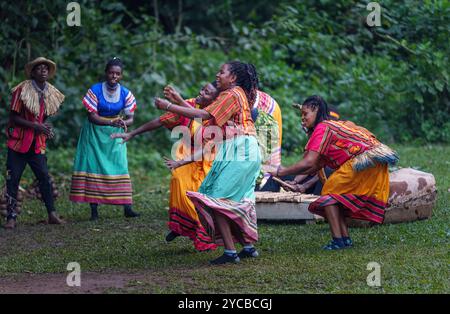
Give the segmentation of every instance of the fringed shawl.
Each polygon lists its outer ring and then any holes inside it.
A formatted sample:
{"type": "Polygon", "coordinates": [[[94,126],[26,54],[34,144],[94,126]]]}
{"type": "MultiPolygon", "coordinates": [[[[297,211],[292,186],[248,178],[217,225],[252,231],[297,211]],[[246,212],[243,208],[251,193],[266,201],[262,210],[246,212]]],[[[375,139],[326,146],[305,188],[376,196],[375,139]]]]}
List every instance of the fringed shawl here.
{"type": "MultiPolygon", "coordinates": [[[[39,115],[40,107],[40,97],[38,92],[33,85],[31,80],[26,80],[12,89],[13,94],[18,88],[21,88],[21,93],[20,97],[26,108],[37,117],[39,115]]],[[[50,116],[54,115],[58,112],[59,108],[64,100],[65,96],[57,89],[54,86],[47,82],[47,86],[43,93],[44,94],[45,114],[46,116],[50,116]]]]}
{"type": "Polygon", "coordinates": [[[377,164],[384,164],[393,165],[397,163],[399,159],[397,153],[387,146],[379,141],[370,131],[349,121],[336,121],[326,120],[317,125],[307,145],[306,150],[310,150],[318,152],[324,159],[326,164],[333,168],[337,168],[348,160],[353,158],[353,169],[356,171],[361,171],[370,167],[374,167],[377,164]]]}
{"type": "Polygon", "coordinates": [[[395,165],[399,160],[398,154],[385,144],[379,143],[379,144],[364,152],[354,158],[353,168],[357,171],[361,171],[370,167],[375,167],[377,163],[382,164],[395,165]]]}

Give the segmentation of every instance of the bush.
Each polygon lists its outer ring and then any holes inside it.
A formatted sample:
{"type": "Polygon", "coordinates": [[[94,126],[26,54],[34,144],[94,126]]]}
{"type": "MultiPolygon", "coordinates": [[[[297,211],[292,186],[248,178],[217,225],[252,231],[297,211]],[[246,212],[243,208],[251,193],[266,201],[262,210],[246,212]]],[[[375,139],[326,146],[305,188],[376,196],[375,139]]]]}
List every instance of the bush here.
{"type": "MultiPolygon", "coordinates": [[[[83,27],[66,27],[66,12],[65,3],[40,1],[0,3],[0,17],[4,23],[0,47],[1,63],[0,82],[0,124],[6,124],[10,88],[24,79],[22,69],[28,60],[42,54],[58,63],[58,73],[53,83],[67,96],[60,114],[53,121],[58,134],[51,146],[75,146],[86,112],[80,101],[88,88],[101,79],[106,61],[115,55],[122,58],[125,65],[123,84],[132,90],[138,101],[136,126],[162,113],[153,107],[153,97],[162,95],[162,88],[169,83],[173,84],[187,97],[194,97],[203,83],[213,80],[221,63],[233,59],[254,63],[258,70],[262,89],[272,95],[280,104],[283,112],[283,148],[288,151],[300,150],[307,140],[300,128],[300,113],[290,105],[314,94],[322,95],[329,103],[338,107],[344,119],[350,119],[370,129],[383,141],[407,142],[412,141],[449,142],[449,126],[450,114],[448,60],[450,53],[449,45],[450,5],[448,1],[426,1],[420,5],[413,1],[383,1],[381,27],[369,28],[365,23],[367,1],[356,3],[352,1],[280,1],[275,4],[269,1],[261,1],[252,9],[243,1],[231,0],[218,7],[211,7],[202,17],[198,14],[203,5],[194,4],[183,13],[188,24],[172,15],[178,10],[177,4],[162,3],[158,20],[153,17],[154,8],[148,3],[136,6],[113,3],[96,4],[90,1],[81,1],[83,27]]],[[[169,132],[161,130],[137,140],[155,151],[169,148],[169,132]]]]}

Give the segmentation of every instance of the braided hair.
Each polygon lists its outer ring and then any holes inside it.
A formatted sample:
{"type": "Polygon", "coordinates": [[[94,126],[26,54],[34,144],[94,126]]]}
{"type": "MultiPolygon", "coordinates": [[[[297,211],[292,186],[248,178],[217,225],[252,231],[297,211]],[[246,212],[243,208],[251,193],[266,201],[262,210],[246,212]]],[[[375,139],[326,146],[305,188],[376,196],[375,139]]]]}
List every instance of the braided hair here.
{"type": "Polygon", "coordinates": [[[316,109],[317,107],[317,114],[315,122],[313,128],[307,130],[308,135],[312,134],[313,131],[316,126],[321,122],[325,120],[330,120],[330,113],[328,105],[322,97],[315,95],[309,97],[303,102],[302,106],[308,107],[312,109],[316,109]]]}
{"type": "Polygon", "coordinates": [[[256,98],[256,94],[258,87],[259,82],[256,71],[255,67],[251,64],[247,64],[239,61],[232,61],[227,63],[230,73],[236,76],[236,85],[242,88],[246,95],[250,107],[254,102],[256,98]]]}
{"type": "Polygon", "coordinates": [[[123,64],[120,58],[116,57],[114,57],[108,61],[105,68],[105,72],[108,72],[109,68],[113,66],[119,66],[123,71],[123,64]]]}
{"type": "Polygon", "coordinates": [[[248,63],[251,79],[252,81],[253,79],[253,85],[256,89],[257,91],[259,88],[259,78],[256,69],[254,65],[249,63],[249,65],[248,63]]]}

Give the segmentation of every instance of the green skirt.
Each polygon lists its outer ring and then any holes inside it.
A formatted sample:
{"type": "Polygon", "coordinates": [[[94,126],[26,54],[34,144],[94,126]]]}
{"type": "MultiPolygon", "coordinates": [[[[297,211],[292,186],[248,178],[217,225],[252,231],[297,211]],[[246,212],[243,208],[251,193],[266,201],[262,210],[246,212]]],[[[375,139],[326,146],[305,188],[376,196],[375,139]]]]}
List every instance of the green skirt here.
{"type": "Polygon", "coordinates": [[[127,151],[126,144],[121,144],[122,139],[110,139],[111,133],[124,133],[123,129],[111,126],[106,126],[96,125],[87,120],[83,126],[78,143],[74,165],[71,185],[70,200],[74,202],[83,202],[101,204],[132,204],[132,186],[128,170],[127,151]]]}

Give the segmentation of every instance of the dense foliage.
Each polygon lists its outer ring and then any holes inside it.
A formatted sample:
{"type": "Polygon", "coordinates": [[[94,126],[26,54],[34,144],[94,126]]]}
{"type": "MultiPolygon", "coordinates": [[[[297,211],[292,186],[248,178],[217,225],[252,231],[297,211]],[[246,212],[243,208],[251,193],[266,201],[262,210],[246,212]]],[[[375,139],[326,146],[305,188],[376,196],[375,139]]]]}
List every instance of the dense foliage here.
{"type": "MultiPolygon", "coordinates": [[[[162,95],[162,87],[169,83],[174,85],[187,97],[194,96],[204,82],[213,80],[221,63],[231,59],[238,59],[255,64],[259,72],[262,89],[272,95],[281,105],[284,119],[283,146],[290,151],[303,146],[305,138],[300,130],[298,111],[291,106],[313,94],[323,95],[330,104],[337,106],[343,117],[364,125],[385,141],[450,142],[449,56],[450,52],[450,1],[380,1],[382,27],[368,27],[365,22],[369,12],[366,8],[368,1],[333,0],[229,1],[197,1],[193,0],[165,1],[98,2],[81,0],[81,27],[69,27],[66,22],[68,1],[4,1],[0,3],[0,16],[2,23],[0,42],[0,122],[2,127],[6,124],[10,89],[24,78],[23,67],[29,59],[42,55],[52,59],[58,63],[58,74],[53,82],[67,97],[61,114],[53,120],[57,133],[54,145],[75,145],[80,127],[86,116],[81,99],[89,86],[101,79],[106,61],[113,56],[121,57],[126,64],[123,83],[133,91],[138,100],[137,124],[161,114],[152,104],[153,97],[162,95]]],[[[161,130],[151,135],[151,145],[168,147],[169,132],[161,130]]],[[[156,159],[160,154],[155,150],[149,150],[156,159]]],[[[149,142],[147,136],[140,140],[149,142]]]]}

